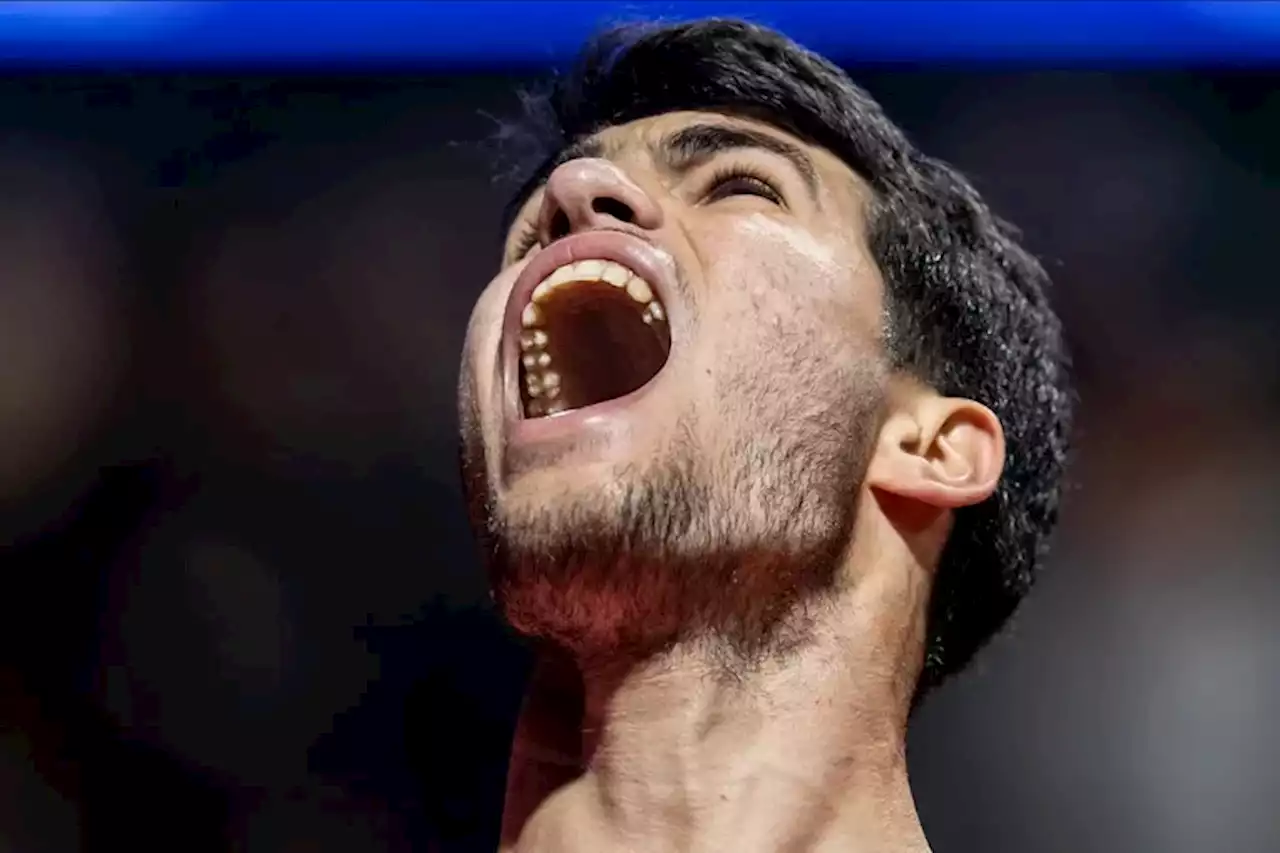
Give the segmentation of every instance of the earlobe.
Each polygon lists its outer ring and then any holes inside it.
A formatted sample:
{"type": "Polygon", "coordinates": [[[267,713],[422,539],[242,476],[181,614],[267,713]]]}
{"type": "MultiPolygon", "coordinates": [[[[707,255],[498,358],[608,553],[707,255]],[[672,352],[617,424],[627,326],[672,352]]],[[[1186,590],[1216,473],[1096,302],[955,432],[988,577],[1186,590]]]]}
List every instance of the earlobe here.
{"type": "Polygon", "coordinates": [[[1005,453],[1004,434],[998,419],[987,407],[968,399],[921,395],[889,416],[882,427],[879,444],[868,471],[868,484],[879,490],[941,509],[953,509],[983,502],[994,492],[1003,469],[1005,453]]]}

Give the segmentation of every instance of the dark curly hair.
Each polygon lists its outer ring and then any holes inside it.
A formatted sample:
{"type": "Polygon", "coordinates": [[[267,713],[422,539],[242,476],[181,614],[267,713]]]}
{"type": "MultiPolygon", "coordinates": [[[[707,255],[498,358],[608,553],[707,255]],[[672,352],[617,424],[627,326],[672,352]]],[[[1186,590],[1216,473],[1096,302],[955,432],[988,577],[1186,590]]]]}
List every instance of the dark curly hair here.
{"type": "Polygon", "coordinates": [[[875,193],[868,224],[870,247],[886,281],[888,355],[895,369],[910,372],[943,395],[971,398],[991,407],[1004,426],[1008,455],[1002,479],[990,500],[958,511],[939,566],[931,602],[926,659],[917,697],[963,667],[1006,621],[1031,586],[1058,517],[1073,400],[1061,327],[1046,298],[1047,275],[1039,263],[1018,244],[1015,229],[991,213],[970,183],[950,167],[919,152],[875,101],[838,67],[768,28],[737,20],[711,19],[685,23],[629,24],[608,30],[588,43],[573,71],[557,78],[546,94],[525,94],[523,121],[505,128],[506,139],[534,143],[532,167],[508,209],[504,224],[509,226],[519,205],[546,176],[564,148],[609,126],[676,110],[709,110],[761,120],[832,152],[868,183],[875,193]]]}

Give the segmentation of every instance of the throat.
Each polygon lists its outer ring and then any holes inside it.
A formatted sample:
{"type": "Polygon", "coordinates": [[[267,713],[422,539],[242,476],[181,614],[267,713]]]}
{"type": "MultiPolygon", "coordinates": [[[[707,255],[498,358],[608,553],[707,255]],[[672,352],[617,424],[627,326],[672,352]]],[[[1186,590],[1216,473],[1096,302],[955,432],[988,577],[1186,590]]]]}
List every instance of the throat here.
{"type": "MultiPolygon", "coordinates": [[[[833,675],[837,650],[820,641],[794,658],[732,680],[700,650],[678,648],[625,672],[588,672],[580,683],[581,699],[576,705],[561,694],[560,711],[577,706],[582,749],[578,768],[566,779],[564,745],[572,740],[561,727],[557,750],[539,752],[518,733],[512,780],[519,778],[518,765],[531,755],[558,756],[534,776],[545,780],[560,772],[561,784],[531,810],[525,833],[511,827],[512,838],[574,840],[577,844],[559,850],[623,848],[757,851],[839,849],[920,853],[927,850],[908,786],[897,708],[871,708],[872,677],[833,675]],[[869,722],[851,726],[852,718],[869,722]]],[[[536,708],[536,691],[521,720],[521,733],[534,734],[526,714],[536,708]]],[[[545,849],[521,842],[520,851],[545,849]]]]}

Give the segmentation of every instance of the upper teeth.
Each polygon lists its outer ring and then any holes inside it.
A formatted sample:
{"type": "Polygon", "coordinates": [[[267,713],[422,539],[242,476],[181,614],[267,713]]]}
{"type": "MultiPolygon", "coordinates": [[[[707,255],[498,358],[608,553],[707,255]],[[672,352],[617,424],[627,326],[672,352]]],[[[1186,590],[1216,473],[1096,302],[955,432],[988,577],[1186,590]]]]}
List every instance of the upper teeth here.
{"type": "Polygon", "coordinates": [[[633,300],[644,306],[653,301],[653,293],[649,284],[624,266],[612,261],[595,259],[579,261],[559,267],[539,283],[533,291],[531,301],[523,310],[522,321],[524,326],[533,327],[541,324],[541,313],[537,304],[549,296],[553,291],[566,286],[582,283],[602,281],[624,290],[633,300]]]}

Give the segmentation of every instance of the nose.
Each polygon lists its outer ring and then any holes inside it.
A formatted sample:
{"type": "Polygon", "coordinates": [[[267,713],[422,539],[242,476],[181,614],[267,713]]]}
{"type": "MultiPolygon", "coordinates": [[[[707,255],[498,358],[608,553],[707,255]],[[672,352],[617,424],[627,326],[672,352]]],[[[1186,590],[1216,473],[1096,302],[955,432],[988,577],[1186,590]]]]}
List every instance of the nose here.
{"type": "Polygon", "coordinates": [[[540,212],[539,224],[543,240],[548,243],[573,233],[614,228],[654,230],[662,225],[662,209],[655,200],[614,164],[604,159],[584,158],[567,162],[555,169],[548,179],[540,212]]]}

